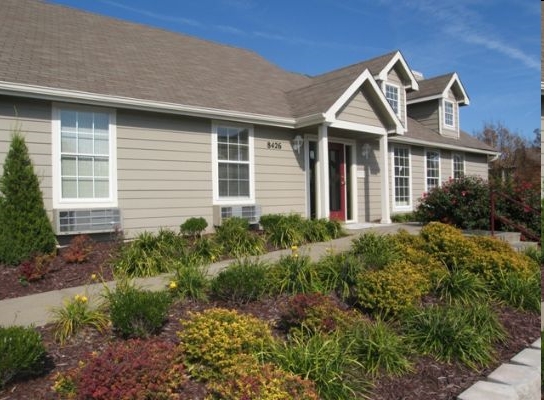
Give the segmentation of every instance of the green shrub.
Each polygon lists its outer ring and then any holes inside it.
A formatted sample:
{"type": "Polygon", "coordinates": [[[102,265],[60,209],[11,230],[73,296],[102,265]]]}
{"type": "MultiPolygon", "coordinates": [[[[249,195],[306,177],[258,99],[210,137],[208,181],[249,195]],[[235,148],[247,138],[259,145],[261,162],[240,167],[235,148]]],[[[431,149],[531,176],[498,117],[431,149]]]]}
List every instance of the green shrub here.
{"type": "Polygon", "coordinates": [[[122,247],[120,251],[113,260],[114,272],[130,277],[142,277],[155,276],[172,270],[172,261],[183,257],[186,253],[186,244],[183,238],[174,232],[169,230],[162,229],[155,235],[148,232],[143,232],[138,235],[135,240],[122,247]]]}
{"type": "Polygon", "coordinates": [[[342,225],[340,221],[331,219],[331,220],[326,221],[326,225],[329,232],[330,237],[333,239],[339,238],[346,235],[344,229],[343,231],[342,225]]]}
{"type": "Polygon", "coordinates": [[[316,264],[315,268],[326,288],[331,288],[331,290],[335,290],[344,301],[353,302],[354,298],[354,288],[357,281],[357,276],[366,269],[359,257],[350,252],[345,252],[336,254],[329,254],[321,258],[316,264]]]}
{"type": "Polygon", "coordinates": [[[261,216],[259,222],[265,232],[274,229],[274,226],[278,224],[279,222],[283,217],[281,214],[266,214],[261,216]]]}
{"type": "Polygon", "coordinates": [[[68,339],[74,336],[85,327],[92,327],[102,332],[107,326],[110,321],[103,310],[103,304],[97,304],[91,305],[87,296],[77,294],[72,298],[64,301],[64,306],[52,310],[53,318],[53,329],[56,340],[63,344],[68,339]]]}
{"type": "Polygon", "coordinates": [[[240,314],[236,311],[219,308],[213,308],[199,313],[189,313],[188,319],[181,321],[182,328],[178,335],[180,342],[179,349],[184,355],[186,364],[191,375],[198,379],[220,379],[239,363],[241,359],[251,360],[266,344],[273,340],[269,326],[264,322],[252,316],[240,314]]]}
{"type": "Polygon", "coordinates": [[[452,304],[456,302],[467,305],[488,300],[489,294],[485,282],[476,275],[466,270],[458,268],[454,268],[451,270],[445,270],[442,276],[438,277],[435,284],[435,292],[439,298],[448,304],[452,304]]]}
{"type": "Polygon", "coordinates": [[[237,261],[231,264],[212,279],[211,286],[211,291],[214,297],[218,299],[237,302],[248,302],[260,299],[268,290],[267,273],[269,266],[263,262],[246,260],[237,261]]]}
{"type": "Polygon", "coordinates": [[[252,255],[259,255],[265,253],[265,242],[263,238],[257,234],[250,231],[248,221],[245,219],[237,217],[233,217],[224,220],[221,226],[216,227],[216,233],[215,240],[220,244],[227,255],[237,258],[252,255]]]}
{"type": "Polygon", "coordinates": [[[487,305],[475,305],[471,307],[457,304],[449,307],[431,306],[421,309],[414,309],[406,313],[403,317],[403,329],[420,353],[434,355],[437,359],[448,363],[457,360],[474,369],[487,366],[494,360],[493,343],[505,339],[505,332],[497,317],[487,305]]]}
{"type": "Polygon", "coordinates": [[[191,217],[193,218],[188,218],[185,222],[180,225],[180,231],[182,235],[192,237],[200,237],[205,230],[208,226],[207,221],[202,217],[191,217]]]}
{"type": "Polygon", "coordinates": [[[180,356],[177,352],[174,344],[156,339],[143,341],[138,339],[132,339],[125,342],[118,342],[110,345],[98,355],[93,355],[77,368],[59,375],[53,387],[56,392],[68,398],[83,399],[111,400],[122,399],[171,399],[173,391],[179,389],[187,379],[185,368],[179,360],[180,356]]]}
{"type": "Polygon", "coordinates": [[[52,253],[56,246],[56,239],[45,209],[38,178],[34,171],[34,167],[29,155],[25,140],[17,128],[12,135],[10,147],[3,164],[3,174],[0,178],[0,235],[0,263],[15,265],[37,254],[43,254],[52,253]]]}
{"type": "Polygon", "coordinates": [[[399,261],[383,269],[366,271],[358,275],[355,288],[358,304],[364,309],[374,313],[389,315],[398,313],[400,311],[410,307],[420,300],[421,296],[426,293],[430,288],[430,282],[418,267],[406,261],[399,261]]]}
{"type": "Polygon", "coordinates": [[[366,233],[352,240],[352,244],[351,251],[358,256],[365,267],[371,269],[381,269],[394,262],[401,259],[402,256],[398,248],[395,240],[390,235],[380,235],[373,233],[366,233]]]}
{"type": "Polygon", "coordinates": [[[322,333],[310,334],[301,331],[290,336],[288,341],[276,340],[263,355],[264,359],[278,365],[281,369],[312,380],[315,384],[321,400],[338,400],[360,398],[365,398],[368,386],[362,377],[361,365],[350,351],[351,344],[346,342],[338,332],[328,335],[322,333]]]}
{"type": "Polygon", "coordinates": [[[319,400],[314,383],[308,380],[291,373],[282,370],[269,363],[261,364],[256,363],[250,366],[242,364],[237,367],[237,373],[220,382],[213,382],[208,385],[212,393],[209,400],[235,400],[244,399],[267,400],[292,399],[303,400],[319,400]]]}
{"type": "Polygon", "coordinates": [[[512,307],[523,310],[538,313],[541,309],[541,282],[540,271],[535,271],[534,274],[527,276],[515,272],[509,271],[500,274],[494,281],[491,286],[496,299],[512,307]]]}
{"type": "Polygon", "coordinates": [[[303,244],[305,241],[304,220],[299,214],[292,214],[286,216],[282,215],[278,216],[271,216],[266,219],[263,227],[269,243],[278,248],[289,248],[292,246],[297,246],[303,244]]]}
{"type": "Polygon", "coordinates": [[[477,247],[474,241],[464,236],[461,231],[452,226],[436,222],[432,222],[422,228],[420,235],[422,239],[421,248],[433,257],[441,262],[449,269],[466,265],[472,260],[477,251],[477,247]]]}
{"type": "Polygon", "coordinates": [[[15,379],[38,375],[44,372],[45,366],[46,351],[39,333],[33,327],[10,326],[12,327],[0,327],[0,388],[3,388],[6,384],[15,379]]]}
{"type": "Polygon", "coordinates": [[[207,273],[207,268],[197,263],[186,263],[179,261],[174,264],[175,275],[173,279],[170,283],[170,290],[182,299],[190,299],[206,301],[207,300],[210,283],[207,273]]]}
{"type": "Polygon", "coordinates": [[[303,222],[302,227],[305,241],[311,243],[328,241],[334,238],[329,228],[329,220],[325,219],[308,219],[303,222]]]}
{"type": "Polygon", "coordinates": [[[410,222],[417,221],[416,217],[415,217],[414,213],[410,212],[406,213],[400,213],[391,215],[391,218],[392,222],[397,223],[405,223],[410,222]]]}
{"type": "Polygon", "coordinates": [[[383,320],[380,319],[373,323],[365,321],[355,324],[348,330],[347,337],[352,340],[351,352],[355,355],[358,361],[363,365],[363,369],[372,376],[376,376],[381,374],[399,376],[412,371],[412,364],[409,358],[411,351],[408,341],[404,337],[399,335],[383,320]]]}
{"type": "Polygon", "coordinates": [[[489,184],[482,179],[474,176],[465,176],[460,178],[450,180],[426,193],[420,201],[414,214],[416,218],[419,222],[426,223],[436,221],[453,225],[461,229],[488,229],[490,219],[489,202],[489,184]]]}
{"type": "Polygon", "coordinates": [[[110,316],[114,330],[124,338],[144,338],[156,333],[160,330],[167,318],[167,312],[171,301],[171,297],[169,293],[165,291],[156,292],[144,290],[128,285],[117,285],[117,289],[106,294],[109,301],[110,316]]]}
{"type": "Polygon", "coordinates": [[[355,311],[342,309],[339,303],[333,300],[330,296],[326,296],[320,293],[312,293],[310,294],[298,294],[289,298],[280,315],[279,326],[288,331],[294,328],[299,329],[303,327],[310,333],[320,332],[329,333],[339,330],[343,330],[347,329],[357,322],[361,320],[361,316],[355,311]]]}

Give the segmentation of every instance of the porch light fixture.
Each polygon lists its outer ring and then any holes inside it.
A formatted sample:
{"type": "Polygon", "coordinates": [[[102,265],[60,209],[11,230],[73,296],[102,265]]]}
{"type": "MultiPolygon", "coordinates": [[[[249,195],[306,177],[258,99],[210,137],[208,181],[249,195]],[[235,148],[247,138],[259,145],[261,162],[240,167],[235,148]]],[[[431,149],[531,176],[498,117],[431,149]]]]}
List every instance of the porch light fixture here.
{"type": "Polygon", "coordinates": [[[364,158],[367,159],[369,158],[371,150],[371,146],[367,143],[365,143],[362,147],[362,153],[361,153],[364,158]]]}
{"type": "Polygon", "coordinates": [[[293,140],[293,149],[297,151],[298,155],[299,154],[304,142],[303,138],[299,135],[296,135],[294,139],[293,140]]]}

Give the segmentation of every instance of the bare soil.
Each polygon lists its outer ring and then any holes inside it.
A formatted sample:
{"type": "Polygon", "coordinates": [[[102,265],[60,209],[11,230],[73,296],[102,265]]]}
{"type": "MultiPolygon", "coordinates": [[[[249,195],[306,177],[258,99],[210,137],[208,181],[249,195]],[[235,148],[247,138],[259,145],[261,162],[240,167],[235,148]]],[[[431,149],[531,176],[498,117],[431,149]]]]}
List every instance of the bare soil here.
{"type": "MultiPolygon", "coordinates": [[[[540,337],[540,315],[523,312],[506,307],[498,307],[497,312],[508,333],[508,341],[496,347],[496,363],[477,372],[458,363],[446,364],[425,356],[415,359],[415,371],[402,377],[381,377],[376,380],[370,397],[375,400],[452,400],[476,381],[484,379],[489,373],[540,337]]],[[[52,399],[56,398],[51,389],[57,373],[74,367],[92,351],[99,351],[113,341],[119,340],[110,332],[100,334],[93,330],[86,330],[62,347],[54,341],[51,324],[39,329],[48,353],[48,371],[44,376],[11,383],[0,392],[0,400],[33,399],[52,399]]],[[[102,274],[105,279],[111,279],[112,275],[107,261],[112,251],[112,246],[107,243],[97,243],[87,262],[79,264],[68,264],[63,261],[61,254],[55,260],[52,267],[42,280],[23,285],[19,282],[18,268],[4,266],[0,266],[0,299],[11,298],[67,287],[89,284],[91,273],[102,274]]],[[[177,343],[176,331],[180,329],[179,320],[184,318],[189,311],[197,311],[216,306],[234,308],[242,312],[246,312],[274,324],[278,321],[285,297],[267,299],[247,304],[234,304],[215,302],[178,302],[170,308],[168,319],[159,337],[177,343]]],[[[204,385],[190,380],[183,388],[182,398],[198,400],[205,398],[207,393],[204,385]]]]}

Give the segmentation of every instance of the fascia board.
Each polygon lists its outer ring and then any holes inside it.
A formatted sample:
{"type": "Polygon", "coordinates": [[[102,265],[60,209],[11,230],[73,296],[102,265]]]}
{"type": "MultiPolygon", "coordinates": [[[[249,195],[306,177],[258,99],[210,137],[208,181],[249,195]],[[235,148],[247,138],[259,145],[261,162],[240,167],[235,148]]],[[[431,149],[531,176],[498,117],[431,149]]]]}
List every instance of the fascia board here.
{"type": "Polygon", "coordinates": [[[495,156],[501,153],[488,150],[478,149],[467,147],[441,143],[433,142],[417,139],[405,137],[389,137],[389,142],[398,143],[411,144],[429,147],[451,150],[489,155],[495,156]]]}
{"type": "Polygon", "coordinates": [[[55,101],[70,102],[81,102],[85,104],[141,110],[174,114],[178,114],[199,117],[217,119],[226,119],[239,122],[266,125],[289,128],[294,128],[296,123],[296,118],[289,118],[241,112],[219,109],[186,105],[173,103],[145,100],[125,97],[105,95],[87,92],[59,89],[40,86],[17,84],[5,82],[0,82],[0,94],[55,101]]]}
{"type": "Polygon", "coordinates": [[[376,77],[380,80],[386,80],[388,71],[399,61],[410,79],[410,85],[407,87],[413,90],[419,90],[419,86],[417,80],[406,62],[399,50],[396,53],[388,63],[376,77]]]}

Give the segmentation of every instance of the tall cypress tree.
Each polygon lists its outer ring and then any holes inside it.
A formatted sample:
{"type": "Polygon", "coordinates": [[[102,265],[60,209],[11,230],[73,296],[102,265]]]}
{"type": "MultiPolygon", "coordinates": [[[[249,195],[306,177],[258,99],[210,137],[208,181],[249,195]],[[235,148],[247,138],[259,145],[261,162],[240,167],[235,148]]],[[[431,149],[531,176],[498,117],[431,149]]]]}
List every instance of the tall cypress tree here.
{"type": "Polygon", "coordinates": [[[47,216],[37,175],[35,174],[25,141],[19,130],[15,129],[12,135],[10,149],[6,157],[3,168],[3,174],[0,180],[0,262],[11,265],[16,265],[33,255],[52,252],[56,245],[56,240],[51,223],[47,216]]]}

